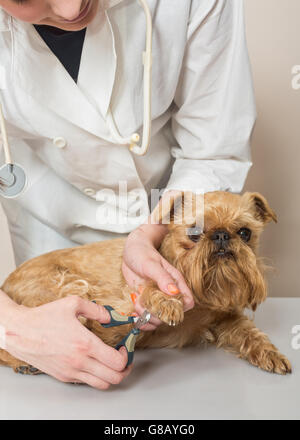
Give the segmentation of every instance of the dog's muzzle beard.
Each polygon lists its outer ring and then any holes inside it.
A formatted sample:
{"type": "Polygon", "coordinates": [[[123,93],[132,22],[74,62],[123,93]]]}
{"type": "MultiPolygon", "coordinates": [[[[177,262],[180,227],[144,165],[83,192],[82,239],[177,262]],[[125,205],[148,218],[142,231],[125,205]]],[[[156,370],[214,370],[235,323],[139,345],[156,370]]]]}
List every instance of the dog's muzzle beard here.
{"type": "Polygon", "coordinates": [[[228,312],[243,308],[256,309],[257,305],[264,301],[266,296],[266,284],[256,257],[251,248],[245,244],[241,244],[235,240],[224,250],[226,251],[219,256],[219,250],[211,240],[207,240],[201,247],[193,263],[186,266],[187,279],[191,280],[191,287],[196,297],[197,302],[210,309],[228,312]]]}
{"type": "Polygon", "coordinates": [[[235,256],[233,250],[221,248],[216,250],[212,253],[211,258],[215,264],[218,260],[229,259],[233,259],[235,256]]]}

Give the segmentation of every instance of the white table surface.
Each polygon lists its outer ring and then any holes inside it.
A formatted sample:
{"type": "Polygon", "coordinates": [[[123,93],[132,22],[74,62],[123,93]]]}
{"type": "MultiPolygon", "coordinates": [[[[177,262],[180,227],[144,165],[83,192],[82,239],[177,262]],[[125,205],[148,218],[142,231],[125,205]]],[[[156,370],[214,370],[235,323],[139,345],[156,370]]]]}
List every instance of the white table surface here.
{"type": "Polygon", "coordinates": [[[274,343],[291,360],[293,367],[293,374],[285,377],[266,373],[231,355],[213,347],[206,348],[191,348],[180,350],[149,350],[136,353],[134,371],[121,385],[104,392],[98,391],[83,385],[63,384],[47,376],[26,376],[18,375],[8,368],[0,367],[0,419],[107,419],[111,420],[126,419],[186,419],[300,419],[300,351],[292,348],[292,328],[296,325],[300,325],[300,299],[295,298],[287,299],[271,298],[256,311],[255,323],[263,330],[268,333],[274,343]]]}

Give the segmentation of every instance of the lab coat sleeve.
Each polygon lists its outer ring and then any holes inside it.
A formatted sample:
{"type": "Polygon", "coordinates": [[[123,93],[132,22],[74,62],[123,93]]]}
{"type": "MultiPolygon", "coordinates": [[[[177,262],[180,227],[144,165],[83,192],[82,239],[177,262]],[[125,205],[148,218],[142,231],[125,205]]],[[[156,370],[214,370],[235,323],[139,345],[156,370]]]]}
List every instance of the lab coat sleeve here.
{"type": "Polygon", "coordinates": [[[251,165],[250,138],[256,116],[251,72],[245,36],[243,0],[194,0],[190,19],[186,49],[180,78],[175,97],[176,108],[172,121],[172,130],[178,145],[172,149],[172,155],[176,160],[166,189],[175,189],[205,192],[221,190],[239,193],[242,189],[251,165]]]}

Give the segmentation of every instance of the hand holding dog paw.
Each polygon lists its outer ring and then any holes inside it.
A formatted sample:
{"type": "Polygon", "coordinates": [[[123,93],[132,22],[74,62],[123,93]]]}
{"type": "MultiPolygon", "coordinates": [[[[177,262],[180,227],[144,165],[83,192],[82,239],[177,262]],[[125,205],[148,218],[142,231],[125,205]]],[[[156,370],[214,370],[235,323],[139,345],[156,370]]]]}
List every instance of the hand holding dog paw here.
{"type": "MultiPolygon", "coordinates": [[[[193,296],[184,279],[181,273],[164,259],[157,250],[167,232],[166,227],[162,225],[152,225],[148,224],[142,226],[130,234],[126,243],[123,258],[123,267],[122,265],[123,274],[129,286],[134,287],[138,292],[138,287],[142,286],[150,280],[154,281],[162,292],[172,297],[181,293],[183,299],[184,311],[192,309],[194,305],[193,296]]],[[[152,317],[149,323],[142,330],[152,330],[162,322],[159,319],[152,317]]],[[[136,305],[136,310],[140,315],[144,310],[138,299],[136,305]]]]}

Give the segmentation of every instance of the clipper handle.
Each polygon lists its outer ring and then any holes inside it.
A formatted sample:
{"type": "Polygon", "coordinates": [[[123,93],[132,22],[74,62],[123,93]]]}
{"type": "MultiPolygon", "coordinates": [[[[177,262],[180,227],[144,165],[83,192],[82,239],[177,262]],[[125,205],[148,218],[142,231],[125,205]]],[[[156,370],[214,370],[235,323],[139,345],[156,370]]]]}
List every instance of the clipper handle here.
{"type": "Polygon", "coordinates": [[[128,357],[128,361],[126,367],[127,367],[132,364],[134,356],[134,350],[137,337],[140,333],[139,329],[134,328],[131,332],[127,335],[116,345],[115,349],[118,350],[123,346],[126,348],[128,357]]]}
{"type": "Polygon", "coordinates": [[[111,320],[110,323],[104,324],[102,324],[102,327],[107,328],[114,327],[122,325],[131,324],[135,323],[134,318],[135,317],[122,315],[115,311],[111,306],[105,304],[104,308],[109,312],[111,320]]]}

